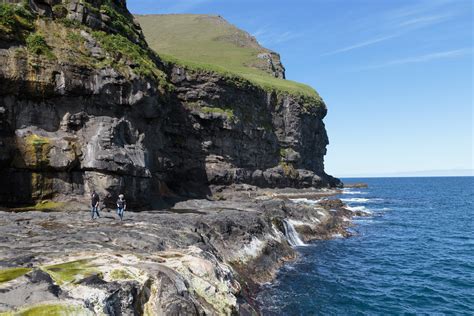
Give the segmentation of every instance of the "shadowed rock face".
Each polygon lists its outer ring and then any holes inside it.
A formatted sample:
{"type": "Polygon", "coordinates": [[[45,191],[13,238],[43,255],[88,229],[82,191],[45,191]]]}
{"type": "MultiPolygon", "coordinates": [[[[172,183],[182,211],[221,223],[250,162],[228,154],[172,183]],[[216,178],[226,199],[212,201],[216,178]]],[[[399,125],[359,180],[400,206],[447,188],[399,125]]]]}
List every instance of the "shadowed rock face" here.
{"type": "Polygon", "coordinates": [[[241,80],[230,79],[213,73],[190,71],[172,64],[162,64],[157,56],[149,51],[139,28],[126,8],[124,1],[31,1],[30,6],[36,15],[34,30],[24,31],[45,34],[55,29],[64,39],[45,38],[54,57],[38,55],[26,48],[22,38],[0,38],[0,204],[28,204],[47,199],[84,201],[93,189],[112,207],[118,193],[124,193],[132,207],[146,207],[165,196],[204,196],[210,194],[209,186],[238,183],[246,183],[266,187],[323,187],[340,185],[338,180],[325,174],[323,161],[328,140],[322,119],[326,114],[326,106],[319,100],[266,91],[241,80]],[[163,73],[162,80],[138,73],[138,64],[123,54],[115,54],[94,36],[97,30],[126,37],[132,46],[141,47],[157,71],[163,73]],[[82,30],[69,29],[64,19],[84,25],[82,30]],[[65,33],[76,33],[74,47],[65,33]],[[124,25],[113,23],[113,16],[119,14],[124,25]]]}

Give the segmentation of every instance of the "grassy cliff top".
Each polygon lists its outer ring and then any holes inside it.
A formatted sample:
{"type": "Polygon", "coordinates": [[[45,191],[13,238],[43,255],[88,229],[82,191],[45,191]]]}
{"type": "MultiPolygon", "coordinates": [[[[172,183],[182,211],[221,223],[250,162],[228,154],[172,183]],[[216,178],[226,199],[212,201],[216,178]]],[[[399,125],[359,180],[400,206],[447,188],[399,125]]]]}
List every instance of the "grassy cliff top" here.
{"type": "Polygon", "coordinates": [[[280,79],[263,69],[267,61],[257,56],[262,53],[272,53],[268,49],[261,47],[254,37],[232,25],[219,16],[182,14],[172,14],[170,15],[142,15],[136,16],[142,28],[149,46],[157,52],[165,60],[171,61],[195,69],[208,70],[228,75],[242,77],[267,89],[274,89],[300,95],[320,98],[315,90],[307,85],[288,80],[280,79]]]}

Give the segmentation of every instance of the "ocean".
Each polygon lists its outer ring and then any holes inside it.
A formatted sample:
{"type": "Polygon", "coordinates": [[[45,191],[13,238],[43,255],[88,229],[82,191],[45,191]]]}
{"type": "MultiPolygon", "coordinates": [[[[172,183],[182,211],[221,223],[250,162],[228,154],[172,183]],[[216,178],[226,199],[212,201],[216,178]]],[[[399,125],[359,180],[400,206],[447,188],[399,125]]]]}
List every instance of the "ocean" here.
{"type": "Polygon", "coordinates": [[[299,259],[281,269],[275,282],[264,286],[257,299],[265,315],[431,315],[474,315],[474,177],[438,177],[434,178],[387,178],[343,179],[345,183],[364,182],[368,184],[368,188],[345,189],[339,197],[351,207],[371,212],[371,217],[355,218],[351,230],[355,236],[345,239],[341,238],[316,242],[297,248],[300,254],[299,259]]]}

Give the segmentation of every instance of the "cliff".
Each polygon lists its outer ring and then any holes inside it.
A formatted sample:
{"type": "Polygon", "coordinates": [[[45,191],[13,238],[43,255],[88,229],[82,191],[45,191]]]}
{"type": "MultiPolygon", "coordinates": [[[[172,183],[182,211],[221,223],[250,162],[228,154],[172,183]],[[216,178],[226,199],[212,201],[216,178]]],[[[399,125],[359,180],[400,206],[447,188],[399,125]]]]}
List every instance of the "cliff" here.
{"type": "Polygon", "coordinates": [[[313,88],[284,79],[284,69],[277,54],[260,46],[254,38],[216,16],[140,16],[144,32],[121,0],[11,0],[0,3],[0,215],[2,250],[0,254],[0,312],[9,315],[170,315],[258,315],[258,304],[252,300],[260,283],[271,281],[279,267],[298,256],[293,247],[306,241],[331,238],[333,234],[349,235],[346,230],[351,216],[363,214],[351,212],[338,200],[327,200],[342,183],[324,172],[324,157],[328,140],[323,121],[327,111],[325,104],[313,88]],[[199,49],[181,56],[179,47],[193,44],[197,31],[204,36],[198,40],[216,45],[212,60],[202,60],[207,53],[199,49]],[[86,210],[91,190],[96,190],[103,201],[100,220],[89,221],[86,210]],[[111,211],[118,193],[125,194],[132,213],[127,211],[123,222],[117,220],[111,211]],[[302,204],[301,199],[322,199],[318,203],[302,204]]]}
{"type": "MultiPolygon", "coordinates": [[[[210,193],[209,185],[245,183],[271,187],[317,187],[338,185],[338,181],[324,174],[323,159],[328,141],[323,121],[327,109],[319,96],[295,92],[275,86],[262,86],[237,75],[228,75],[167,60],[163,61],[147,46],[140,27],[127,10],[124,1],[30,1],[30,5],[3,5],[0,44],[0,153],[1,204],[31,204],[48,199],[60,201],[82,200],[93,188],[110,203],[119,192],[125,193],[136,206],[146,206],[166,195],[204,196],[210,193]]],[[[273,77],[278,83],[287,81],[273,77]]]]}

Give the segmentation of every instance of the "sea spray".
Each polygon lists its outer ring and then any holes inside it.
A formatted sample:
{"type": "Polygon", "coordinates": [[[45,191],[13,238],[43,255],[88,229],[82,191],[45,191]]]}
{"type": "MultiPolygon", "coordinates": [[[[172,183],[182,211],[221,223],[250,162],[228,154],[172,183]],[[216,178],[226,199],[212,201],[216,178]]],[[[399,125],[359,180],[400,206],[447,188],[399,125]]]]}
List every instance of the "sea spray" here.
{"type": "Polygon", "coordinates": [[[305,244],[300,238],[294,227],[294,226],[291,222],[291,221],[285,219],[283,222],[286,237],[291,246],[304,246],[305,244]]]}

